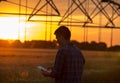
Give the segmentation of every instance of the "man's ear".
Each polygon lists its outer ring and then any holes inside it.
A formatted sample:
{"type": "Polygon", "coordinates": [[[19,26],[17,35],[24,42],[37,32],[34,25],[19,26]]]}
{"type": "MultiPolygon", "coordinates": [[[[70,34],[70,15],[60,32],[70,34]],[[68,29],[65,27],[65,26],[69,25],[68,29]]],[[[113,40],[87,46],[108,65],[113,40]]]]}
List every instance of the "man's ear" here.
{"type": "Polygon", "coordinates": [[[61,35],[58,36],[62,39],[63,39],[65,38],[61,35]]]}

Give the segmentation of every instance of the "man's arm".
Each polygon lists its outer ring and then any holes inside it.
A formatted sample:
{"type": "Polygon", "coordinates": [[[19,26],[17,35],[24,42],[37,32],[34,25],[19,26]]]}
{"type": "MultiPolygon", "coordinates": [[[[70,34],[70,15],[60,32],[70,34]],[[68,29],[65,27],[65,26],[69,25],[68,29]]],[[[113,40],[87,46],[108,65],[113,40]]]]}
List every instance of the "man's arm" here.
{"type": "Polygon", "coordinates": [[[61,76],[62,71],[64,63],[64,51],[60,50],[57,52],[57,53],[54,65],[51,71],[42,71],[42,73],[45,77],[49,77],[58,78],[60,76],[61,76]]]}
{"type": "Polygon", "coordinates": [[[63,71],[64,61],[65,61],[64,50],[60,49],[57,53],[54,66],[53,66],[51,74],[51,77],[55,78],[59,78],[61,75],[63,71]]]}

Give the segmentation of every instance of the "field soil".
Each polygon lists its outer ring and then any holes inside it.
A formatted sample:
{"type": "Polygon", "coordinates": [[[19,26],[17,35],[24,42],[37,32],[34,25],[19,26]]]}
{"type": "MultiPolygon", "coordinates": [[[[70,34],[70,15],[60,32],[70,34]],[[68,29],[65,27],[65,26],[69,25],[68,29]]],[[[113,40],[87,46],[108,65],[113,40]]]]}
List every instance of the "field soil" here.
{"type": "MultiPolygon", "coordinates": [[[[29,49],[11,48],[0,48],[0,83],[52,83],[55,81],[51,78],[45,78],[45,77],[41,75],[41,71],[38,68],[37,70],[37,66],[41,65],[47,68],[53,66],[54,60],[55,60],[55,56],[57,52],[57,49],[29,49]]],[[[82,51],[85,57],[86,63],[84,67],[83,79],[83,83],[120,83],[120,78],[119,80],[120,74],[120,52],[116,52],[98,51],[82,51]]]]}

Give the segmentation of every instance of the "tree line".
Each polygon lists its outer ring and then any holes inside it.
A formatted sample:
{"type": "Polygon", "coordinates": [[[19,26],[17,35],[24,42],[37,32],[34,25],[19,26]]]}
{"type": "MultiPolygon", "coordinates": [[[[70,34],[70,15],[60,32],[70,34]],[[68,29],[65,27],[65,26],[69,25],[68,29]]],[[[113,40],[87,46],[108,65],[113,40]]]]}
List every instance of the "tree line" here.
{"type": "MultiPolygon", "coordinates": [[[[54,49],[58,48],[58,46],[55,40],[54,41],[50,41],[38,40],[26,41],[22,43],[21,41],[17,40],[11,41],[11,42],[8,40],[0,40],[0,47],[5,47],[20,48],[39,48],[50,49],[54,49]]],[[[73,40],[72,43],[76,46],[82,50],[88,50],[103,51],[120,51],[120,45],[110,46],[112,47],[107,47],[107,44],[103,42],[96,43],[98,42],[93,41],[89,43],[90,42],[80,42],[73,40]]]]}

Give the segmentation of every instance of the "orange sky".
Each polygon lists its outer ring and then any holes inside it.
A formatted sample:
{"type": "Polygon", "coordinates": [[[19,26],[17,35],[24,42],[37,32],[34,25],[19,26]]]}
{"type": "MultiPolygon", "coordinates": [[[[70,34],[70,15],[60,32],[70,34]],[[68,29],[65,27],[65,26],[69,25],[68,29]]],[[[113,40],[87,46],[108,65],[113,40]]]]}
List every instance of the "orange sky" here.
{"type": "MultiPolygon", "coordinates": [[[[54,34],[53,34],[55,30],[58,26],[57,23],[52,23],[52,25],[51,26],[51,22],[48,22],[46,26],[46,23],[44,22],[25,22],[26,18],[28,18],[28,16],[20,16],[6,15],[2,14],[4,15],[0,15],[0,39],[18,39],[18,37],[21,41],[28,40],[45,40],[43,39],[50,40],[54,40],[55,38],[54,34]],[[47,31],[46,32],[46,28],[47,26],[47,31]],[[51,32],[50,31],[51,28],[51,32]],[[51,34],[51,37],[50,35],[51,34]]],[[[69,27],[72,33],[72,37],[71,38],[72,40],[76,40],[80,42],[84,41],[86,40],[90,42],[93,41],[99,42],[99,32],[99,28],[91,28],[85,29],[81,27],[76,27],[72,26],[70,27],[69,27]],[[87,30],[86,31],[86,32],[83,31],[87,30]]],[[[0,2],[0,12],[12,12],[14,13],[19,12],[19,6],[5,2],[0,2]]],[[[102,28],[101,31],[101,39],[100,41],[106,42],[109,46],[110,45],[111,33],[111,29],[106,29],[102,28]]],[[[113,32],[113,45],[120,44],[119,36],[120,34],[120,29],[114,29],[113,32]]],[[[58,21],[62,18],[60,17],[52,17],[48,18],[41,16],[35,16],[31,18],[34,20],[41,20],[52,19],[54,21],[58,21]]],[[[54,2],[58,5],[58,7],[62,12],[67,9],[67,7],[62,9],[62,8],[60,5],[59,0],[54,2]]],[[[84,16],[80,16],[78,15],[76,16],[72,16],[72,18],[78,18],[84,19],[84,16]]],[[[30,7],[35,7],[35,5],[30,3],[33,3],[33,1],[32,1],[28,3],[29,8],[30,7]]],[[[25,13],[26,10],[25,7],[21,7],[21,12],[24,13],[25,13]]],[[[17,3],[20,1],[18,0],[7,0],[9,1],[17,3]]],[[[32,9],[27,9],[27,13],[31,13],[32,9]]],[[[25,5],[25,0],[21,0],[23,5],[25,5]]],[[[64,7],[67,3],[63,3],[64,7]]],[[[36,3],[39,0],[35,0],[36,3]]],[[[119,24],[119,22],[117,21],[118,23],[116,24],[119,24]]],[[[40,11],[39,13],[41,13],[40,11]]],[[[104,23],[103,21],[102,23],[104,23]]],[[[54,11],[53,12],[54,14],[54,11]]]]}

